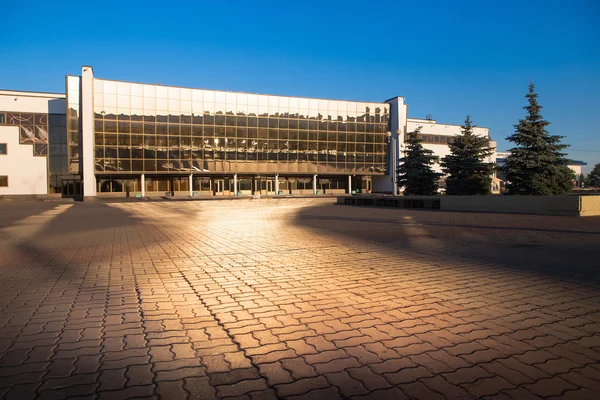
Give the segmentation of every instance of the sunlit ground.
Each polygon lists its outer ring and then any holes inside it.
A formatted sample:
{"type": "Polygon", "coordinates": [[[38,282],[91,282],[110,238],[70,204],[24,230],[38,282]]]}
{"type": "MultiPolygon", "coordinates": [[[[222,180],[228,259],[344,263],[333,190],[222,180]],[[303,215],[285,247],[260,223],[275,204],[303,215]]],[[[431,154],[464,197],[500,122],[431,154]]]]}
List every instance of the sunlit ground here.
{"type": "Polygon", "coordinates": [[[365,208],[333,205],[331,199],[246,200],[60,204],[44,203],[0,203],[0,398],[67,398],[71,396],[175,398],[330,398],[491,398],[514,399],[542,397],[600,398],[600,277],[598,255],[600,219],[365,208]]]}

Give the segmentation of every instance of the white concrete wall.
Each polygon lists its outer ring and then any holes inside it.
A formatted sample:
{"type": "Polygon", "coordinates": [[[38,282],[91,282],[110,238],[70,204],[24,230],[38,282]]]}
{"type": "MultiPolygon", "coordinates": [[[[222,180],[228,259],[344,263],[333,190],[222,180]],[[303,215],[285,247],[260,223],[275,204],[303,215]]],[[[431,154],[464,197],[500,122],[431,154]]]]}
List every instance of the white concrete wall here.
{"type": "Polygon", "coordinates": [[[12,91],[0,91],[0,111],[21,112],[41,113],[66,114],[66,99],[64,94],[26,92],[12,91]]]}
{"type": "Polygon", "coordinates": [[[47,167],[47,157],[33,157],[33,145],[29,144],[19,144],[19,126],[0,126],[0,143],[7,143],[7,155],[0,155],[0,175],[4,175],[8,176],[8,187],[0,187],[0,195],[38,195],[47,194],[48,190],[47,167]]]}
{"type": "Polygon", "coordinates": [[[583,174],[582,173],[582,166],[580,165],[571,165],[571,164],[567,166],[576,174],[576,178],[579,179],[579,175],[583,174]]]}
{"type": "Polygon", "coordinates": [[[81,102],[82,156],[82,164],[84,188],[84,197],[92,197],[96,196],[96,183],[94,157],[94,114],[93,110],[94,84],[93,69],[89,66],[82,66],[81,95],[81,102]]]}

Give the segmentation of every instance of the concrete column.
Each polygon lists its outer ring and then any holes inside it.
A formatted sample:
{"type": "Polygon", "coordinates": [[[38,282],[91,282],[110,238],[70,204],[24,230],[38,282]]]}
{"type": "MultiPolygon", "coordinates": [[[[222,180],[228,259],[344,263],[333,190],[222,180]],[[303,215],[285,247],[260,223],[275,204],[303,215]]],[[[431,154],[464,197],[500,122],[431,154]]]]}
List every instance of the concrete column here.
{"type": "Polygon", "coordinates": [[[392,148],[392,171],[393,195],[396,196],[398,191],[397,186],[397,168],[399,161],[399,156],[398,158],[399,151],[397,143],[399,143],[398,138],[399,140],[398,136],[401,131],[397,130],[395,138],[392,134],[391,140],[392,148]]]}
{"type": "Polygon", "coordinates": [[[315,175],[317,174],[313,175],[313,194],[316,194],[317,192],[317,175],[315,175]]]}
{"type": "Polygon", "coordinates": [[[81,156],[83,184],[84,185],[83,192],[84,197],[92,197],[96,196],[97,188],[95,173],[94,155],[94,115],[93,104],[94,92],[93,88],[94,78],[92,66],[82,66],[81,91],[81,156]]]}
{"type": "Polygon", "coordinates": [[[279,193],[279,176],[277,173],[275,176],[275,192],[277,196],[279,193]]]}
{"type": "Polygon", "coordinates": [[[351,194],[352,192],[352,177],[350,174],[348,177],[348,194],[351,194]]]}
{"type": "Polygon", "coordinates": [[[237,186],[237,174],[234,174],[234,184],[233,182],[234,190],[234,195],[237,195],[238,191],[237,186]]]}
{"type": "Polygon", "coordinates": [[[190,174],[189,177],[189,196],[191,197],[193,194],[193,174],[190,174]]]}
{"type": "Polygon", "coordinates": [[[141,174],[141,180],[140,178],[141,188],[141,196],[144,197],[145,197],[145,174],[141,174]]]}

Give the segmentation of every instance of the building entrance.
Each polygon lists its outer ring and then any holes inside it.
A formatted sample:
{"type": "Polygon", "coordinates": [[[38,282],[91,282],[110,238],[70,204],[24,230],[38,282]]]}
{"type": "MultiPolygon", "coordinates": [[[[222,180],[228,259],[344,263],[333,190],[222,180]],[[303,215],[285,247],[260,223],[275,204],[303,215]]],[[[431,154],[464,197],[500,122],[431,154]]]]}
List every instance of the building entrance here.
{"type": "Polygon", "coordinates": [[[268,195],[275,195],[275,178],[259,177],[255,179],[255,194],[268,195]]]}
{"type": "Polygon", "coordinates": [[[213,180],[213,187],[214,195],[224,195],[225,193],[225,180],[223,179],[217,179],[213,180]]]}
{"type": "Polygon", "coordinates": [[[75,198],[79,197],[83,195],[83,184],[81,180],[62,179],[62,196],[66,198],[75,198]]]}

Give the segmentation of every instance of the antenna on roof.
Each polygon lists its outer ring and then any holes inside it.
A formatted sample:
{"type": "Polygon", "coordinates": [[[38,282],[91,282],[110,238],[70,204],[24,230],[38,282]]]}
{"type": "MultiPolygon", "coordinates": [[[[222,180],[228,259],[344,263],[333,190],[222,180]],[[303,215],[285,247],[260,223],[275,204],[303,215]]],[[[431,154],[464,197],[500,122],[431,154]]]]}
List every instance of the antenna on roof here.
{"type": "Polygon", "coordinates": [[[431,114],[427,114],[425,118],[427,120],[432,120],[432,116],[431,114]]]}

